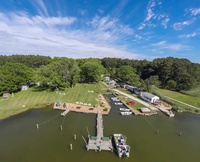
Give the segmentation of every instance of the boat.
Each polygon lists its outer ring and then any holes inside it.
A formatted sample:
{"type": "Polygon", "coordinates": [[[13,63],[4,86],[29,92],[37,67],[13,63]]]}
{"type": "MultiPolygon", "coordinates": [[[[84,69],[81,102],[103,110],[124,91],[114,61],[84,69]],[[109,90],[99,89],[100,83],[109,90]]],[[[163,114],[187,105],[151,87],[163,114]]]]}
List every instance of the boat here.
{"type": "Polygon", "coordinates": [[[131,112],[120,112],[122,116],[123,115],[131,115],[133,113],[131,112]]]}
{"type": "Polygon", "coordinates": [[[122,103],[120,102],[116,102],[113,104],[118,105],[122,105],[122,103]]]}
{"type": "Polygon", "coordinates": [[[111,97],[112,102],[113,101],[117,101],[115,102],[121,101],[116,97],[111,97]]]}
{"type": "Polygon", "coordinates": [[[119,108],[120,111],[127,111],[125,112],[130,111],[130,109],[124,108],[119,108]]]}
{"type": "Polygon", "coordinates": [[[119,157],[129,157],[130,155],[129,156],[130,152],[130,146],[126,144],[126,141],[125,136],[124,136],[121,134],[115,134],[113,135],[114,145],[115,143],[117,153],[119,157]]]}

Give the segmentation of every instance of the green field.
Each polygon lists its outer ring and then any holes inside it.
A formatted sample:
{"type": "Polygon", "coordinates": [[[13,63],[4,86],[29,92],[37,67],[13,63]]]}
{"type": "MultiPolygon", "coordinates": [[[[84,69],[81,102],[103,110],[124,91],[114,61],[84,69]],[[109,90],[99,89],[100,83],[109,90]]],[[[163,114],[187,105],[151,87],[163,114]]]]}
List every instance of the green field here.
{"type": "Polygon", "coordinates": [[[180,101],[183,102],[184,102],[191,105],[198,107],[200,107],[200,97],[197,97],[189,95],[184,94],[177,92],[164,89],[162,89],[156,88],[156,91],[165,96],[167,96],[180,101]]]}
{"type": "Polygon", "coordinates": [[[5,100],[0,100],[0,119],[1,119],[14,115],[32,108],[40,108],[46,106],[47,104],[51,104],[57,101],[67,102],[72,103],[80,102],[87,103],[91,103],[93,107],[94,106],[97,106],[99,104],[98,99],[98,94],[101,93],[106,93],[105,87],[102,83],[98,83],[96,84],[78,84],[73,88],[69,88],[63,91],[52,91],[46,90],[42,91],[38,91],[37,88],[31,88],[26,91],[22,91],[14,94],[14,97],[11,95],[9,99],[5,100]],[[89,91],[93,91],[93,93],[91,92],[87,92],[89,91]]]}

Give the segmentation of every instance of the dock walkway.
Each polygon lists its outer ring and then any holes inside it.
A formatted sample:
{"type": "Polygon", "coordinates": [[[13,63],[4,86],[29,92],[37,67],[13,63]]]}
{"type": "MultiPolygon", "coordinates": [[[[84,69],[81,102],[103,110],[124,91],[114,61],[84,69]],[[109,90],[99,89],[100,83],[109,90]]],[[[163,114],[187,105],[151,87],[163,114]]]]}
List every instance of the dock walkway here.
{"type": "Polygon", "coordinates": [[[97,151],[97,150],[99,151],[104,150],[113,151],[112,141],[111,141],[110,137],[104,137],[103,134],[103,121],[102,114],[99,108],[97,115],[97,123],[96,127],[97,131],[97,136],[93,136],[89,138],[88,143],[86,146],[87,150],[93,150],[97,151]]]}
{"type": "Polygon", "coordinates": [[[65,116],[70,110],[71,109],[66,109],[65,111],[60,114],[63,116],[65,116]]]}

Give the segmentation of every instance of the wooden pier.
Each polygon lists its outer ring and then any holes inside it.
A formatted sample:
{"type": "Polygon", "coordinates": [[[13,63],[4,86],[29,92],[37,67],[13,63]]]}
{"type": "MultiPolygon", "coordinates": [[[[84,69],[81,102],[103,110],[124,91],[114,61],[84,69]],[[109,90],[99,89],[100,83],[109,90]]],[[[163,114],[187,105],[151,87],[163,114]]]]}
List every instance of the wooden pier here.
{"type": "Polygon", "coordinates": [[[60,114],[63,116],[65,116],[70,110],[71,109],[66,109],[65,111],[60,114]]]}
{"type": "Polygon", "coordinates": [[[112,142],[110,137],[104,137],[103,134],[103,121],[102,114],[100,110],[101,109],[98,109],[97,118],[97,123],[96,127],[97,131],[97,136],[93,136],[89,137],[88,143],[86,145],[87,150],[92,150],[99,151],[104,150],[113,151],[113,149],[112,142]]]}

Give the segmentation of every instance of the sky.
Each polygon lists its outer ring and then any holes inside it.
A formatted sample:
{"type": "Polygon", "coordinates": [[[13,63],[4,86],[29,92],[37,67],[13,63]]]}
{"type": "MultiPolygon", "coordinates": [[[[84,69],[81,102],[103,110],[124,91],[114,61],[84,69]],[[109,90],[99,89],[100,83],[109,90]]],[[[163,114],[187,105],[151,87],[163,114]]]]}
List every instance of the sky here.
{"type": "Polygon", "coordinates": [[[98,58],[110,57],[125,58],[141,60],[146,59],[150,61],[156,58],[174,57],[179,58],[185,58],[196,63],[200,63],[200,0],[0,0],[0,55],[23,54],[35,54],[54,57],[85,58],[93,57],[98,58]]]}

